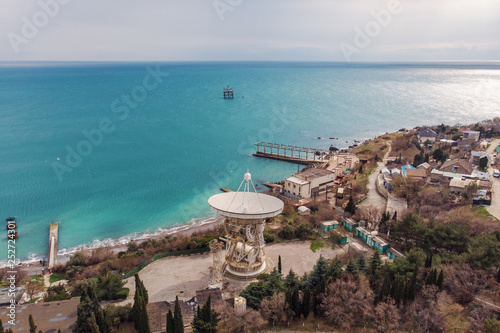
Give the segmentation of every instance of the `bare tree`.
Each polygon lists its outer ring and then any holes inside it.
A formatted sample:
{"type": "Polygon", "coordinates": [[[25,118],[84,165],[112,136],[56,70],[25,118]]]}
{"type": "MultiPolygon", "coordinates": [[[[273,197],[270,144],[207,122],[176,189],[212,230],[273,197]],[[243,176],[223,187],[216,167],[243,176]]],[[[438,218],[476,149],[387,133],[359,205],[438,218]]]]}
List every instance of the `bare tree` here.
{"type": "Polygon", "coordinates": [[[380,209],[373,205],[368,205],[370,206],[363,206],[358,209],[357,212],[358,217],[362,220],[364,220],[368,223],[366,227],[371,230],[378,230],[379,224],[382,216],[382,212],[380,209]]]}
{"type": "Polygon", "coordinates": [[[445,267],[444,272],[444,286],[457,300],[460,304],[465,305],[473,301],[478,294],[485,288],[485,282],[487,279],[487,273],[482,270],[473,270],[469,264],[456,264],[445,267]]]}
{"type": "Polygon", "coordinates": [[[468,319],[470,324],[470,332],[475,332],[482,333],[483,331],[483,327],[485,319],[493,318],[493,316],[494,312],[490,309],[484,306],[479,306],[472,308],[472,309],[469,313],[468,319]]]}
{"type": "Polygon", "coordinates": [[[445,325],[443,316],[437,307],[437,296],[436,294],[438,290],[434,285],[429,285],[423,287],[417,298],[415,300],[405,312],[407,320],[414,328],[420,332],[442,332],[445,325]]]}
{"type": "Polygon", "coordinates": [[[285,300],[285,296],[282,292],[281,294],[275,293],[272,297],[264,299],[261,303],[261,307],[260,311],[263,317],[271,323],[280,323],[286,321],[290,314],[290,310],[285,300]]]}
{"type": "Polygon", "coordinates": [[[363,324],[373,315],[373,309],[372,305],[374,296],[372,291],[369,286],[369,283],[363,275],[360,275],[356,281],[350,274],[345,274],[342,278],[338,279],[329,285],[322,304],[322,310],[328,323],[335,325],[344,329],[348,329],[357,324],[363,324]]]}
{"type": "Polygon", "coordinates": [[[385,302],[378,303],[374,310],[375,318],[375,322],[377,326],[377,330],[380,332],[388,332],[399,329],[401,322],[401,314],[399,309],[396,305],[394,299],[388,297],[385,302]]]}
{"type": "Polygon", "coordinates": [[[36,294],[41,292],[45,289],[43,284],[40,282],[34,279],[29,281],[24,285],[24,288],[26,292],[30,298],[31,301],[35,295],[36,294]]]}
{"type": "Polygon", "coordinates": [[[224,333],[236,333],[250,331],[254,331],[258,330],[264,326],[265,322],[260,313],[259,312],[249,308],[244,312],[241,313],[236,311],[231,307],[227,307],[221,314],[221,321],[219,322],[217,331],[224,333]]]}
{"type": "Polygon", "coordinates": [[[28,277],[28,275],[27,271],[17,266],[15,270],[13,270],[7,267],[4,268],[0,269],[0,281],[6,280],[8,278],[12,277],[13,274],[14,278],[17,286],[19,284],[28,277]],[[13,271],[15,272],[13,273],[9,273],[13,271]]]}

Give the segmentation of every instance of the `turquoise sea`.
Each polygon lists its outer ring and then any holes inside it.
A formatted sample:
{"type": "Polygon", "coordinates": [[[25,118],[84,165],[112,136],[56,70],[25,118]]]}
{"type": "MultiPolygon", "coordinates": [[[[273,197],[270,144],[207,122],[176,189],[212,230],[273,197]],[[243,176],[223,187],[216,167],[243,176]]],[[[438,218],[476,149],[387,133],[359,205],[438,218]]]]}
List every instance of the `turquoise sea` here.
{"type": "MultiPolygon", "coordinates": [[[[265,141],[318,148],[347,147],[355,140],[365,140],[386,132],[428,124],[467,124],[500,115],[500,63],[356,64],[328,63],[242,62],[216,63],[0,63],[0,217],[16,216],[18,221],[17,257],[23,259],[46,255],[49,223],[60,220],[60,250],[64,252],[84,243],[93,247],[103,241],[125,242],[145,231],[152,232],[190,222],[200,223],[211,215],[207,205],[208,196],[219,193],[219,187],[237,188],[247,168],[256,182],[281,180],[297,170],[297,165],[251,157],[256,141],[265,141]],[[221,92],[228,84],[234,89],[235,99],[223,100],[221,92]]],[[[0,237],[0,248],[7,248],[6,237],[0,237]]]]}

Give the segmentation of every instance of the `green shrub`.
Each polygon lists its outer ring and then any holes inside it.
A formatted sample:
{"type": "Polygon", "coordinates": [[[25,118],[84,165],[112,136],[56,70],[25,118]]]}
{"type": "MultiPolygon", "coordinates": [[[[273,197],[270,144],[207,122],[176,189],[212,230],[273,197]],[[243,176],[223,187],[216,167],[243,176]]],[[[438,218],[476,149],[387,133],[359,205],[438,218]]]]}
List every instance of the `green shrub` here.
{"type": "Polygon", "coordinates": [[[278,233],[278,236],[283,239],[290,240],[294,238],[295,236],[295,230],[292,225],[287,225],[281,229],[278,233]]]}
{"type": "Polygon", "coordinates": [[[72,279],[75,275],[84,271],[85,269],[85,267],[81,266],[71,266],[67,268],[66,273],[66,279],[72,279]]]}
{"type": "Polygon", "coordinates": [[[128,304],[124,306],[118,306],[111,304],[109,304],[105,306],[104,310],[108,316],[108,317],[112,319],[116,318],[120,318],[120,322],[125,322],[129,320],[130,313],[132,308],[132,304],[128,304]]]}
{"type": "Polygon", "coordinates": [[[71,295],[67,293],[63,293],[59,294],[55,294],[50,296],[46,296],[44,299],[45,303],[46,302],[58,301],[67,300],[71,298],[71,295]]]}
{"type": "Polygon", "coordinates": [[[44,299],[44,301],[48,302],[53,301],[57,301],[66,300],[71,298],[70,294],[66,292],[65,288],[62,284],[57,286],[49,287],[47,290],[47,295],[44,299]]]}
{"type": "Polygon", "coordinates": [[[266,243],[273,243],[276,239],[276,235],[268,232],[266,230],[264,233],[264,239],[266,243]]]}
{"type": "Polygon", "coordinates": [[[100,278],[96,286],[96,293],[99,300],[115,300],[119,299],[126,298],[129,292],[128,288],[123,288],[126,282],[122,278],[121,274],[111,274],[105,278],[100,278]]]}
{"type": "Polygon", "coordinates": [[[199,240],[196,241],[196,248],[204,248],[209,246],[209,242],[212,240],[217,238],[217,236],[211,235],[207,235],[205,236],[199,240]]]}
{"type": "Polygon", "coordinates": [[[310,224],[306,222],[303,222],[299,224],[299,225],[295,230],[295,236],[300,239],[303,240],[307,239],[312,233],[312,229],[310,224]]]}

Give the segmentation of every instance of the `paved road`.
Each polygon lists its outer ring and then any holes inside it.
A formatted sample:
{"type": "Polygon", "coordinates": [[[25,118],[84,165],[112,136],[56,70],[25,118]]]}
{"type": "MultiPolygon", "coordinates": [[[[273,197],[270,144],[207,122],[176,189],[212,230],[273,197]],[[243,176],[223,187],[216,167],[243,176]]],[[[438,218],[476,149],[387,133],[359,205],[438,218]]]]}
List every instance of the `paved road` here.
{"type": "MultiPolygon", "coordinates": [[[[496,178],[492,177],[493,175],[493,169],[494,168],[490,166],[489,170],[493,184],[492,193],[492,202],[490,206],[485,206],[489,213],[496,217],[496,218],[500,220],[500,178],[496,178]]],[[[500,139],[492,140],[491,144],[487,150],[488,154],[492,155],[495,149],[500,143],[500,139]]],[[[497,169],[500,167],[498,164],[493,167],[497,169]]],[[[499,160],[497,158],[497,163],[499,160]]]]}
{"type": "MultiPolygon", "coordinates": [[[[383,211],[385,211],[387,202],[385,198],[378,193],[375,187],[376,187],[377,178],[380,172],[386,165],[382,162],[378,162],[377,167],[369,177],[367,187],[368,190],[367,199],[362,202],[359,206],[367,206],[372,205],[378,208],[383,211]]],[[[389,145],[389,149],[384,156],[384,160],[387,159],[390,152],[390,142],[389,145]]]]}

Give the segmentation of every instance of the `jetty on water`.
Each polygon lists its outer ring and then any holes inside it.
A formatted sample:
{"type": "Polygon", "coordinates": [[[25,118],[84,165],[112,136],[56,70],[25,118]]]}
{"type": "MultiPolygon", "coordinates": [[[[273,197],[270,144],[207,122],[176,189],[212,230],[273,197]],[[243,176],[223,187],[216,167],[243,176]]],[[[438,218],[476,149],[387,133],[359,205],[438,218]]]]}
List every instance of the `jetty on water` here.
{"type": "Polygon", "coordinates": [[[55,222],[50,224],[49,239],[49,243],[48,264],[48,268],[50,269],[55,265],[58,249],[58,230],[59,222],[55,222]]]}
{"type": "Polygon", "coordinates": [[[300,147],[296,146],[279,144],[260,141],[254,144],[257,148],[257,152],[253,154],[254,156],[285,161],[294,163],[307,165],[317,163],[327,163],[329,160],[324,158],[329,154],[329,151],[323,149],[319,149],[300,147]],[[266,149],[270,149],[267,152],[266,149]]]}

